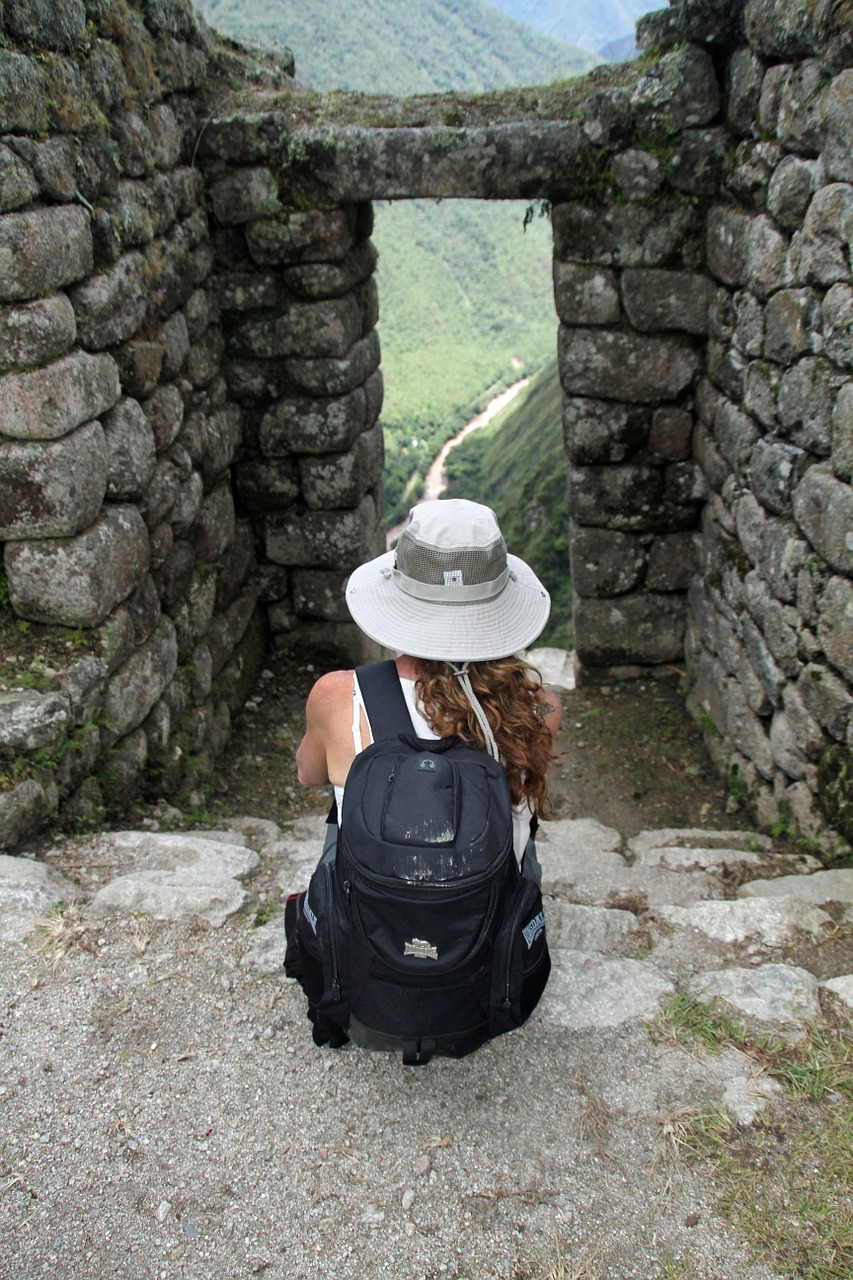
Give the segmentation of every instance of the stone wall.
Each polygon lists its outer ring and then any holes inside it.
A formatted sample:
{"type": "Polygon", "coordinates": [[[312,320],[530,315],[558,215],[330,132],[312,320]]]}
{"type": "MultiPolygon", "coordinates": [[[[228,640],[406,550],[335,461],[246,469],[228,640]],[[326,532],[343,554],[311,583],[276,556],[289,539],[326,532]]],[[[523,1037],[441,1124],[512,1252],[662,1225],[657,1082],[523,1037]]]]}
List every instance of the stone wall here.
{"type": "Polygon", "coordinates": [[[360,651],[341,593],[348,571],[381,548],[382,396],[370,200],[421,196],[544,199],[552,203],[579,677],[588,680],[686,660],[693,708],[735,793],[751,796],[764,823],[781,822],[832,845],[826,826],[853,836],[849,807],[853,693],[853,276],[853,15],[850,0],[686,0],[640,23],[647,59],[563,85],[482,99],[352,100],[299,94],[287,53],[262,57],[215,39],[183,0],[137,0],[137,4],[5,0],[0,68],[0,522],[8,600],[0,605],[7,644],[24,628],[70,650],[72,660],[19,673],[5,654],[0,695],[0,828],[7,843],[60,807],[74,821],[143,786],[170,793],[208,775],[263,654],[268,626],[275,646],[294,636],[360,651]]]}
{"type": "Polygon", "coordinates": [[[211,274],[214,256],[202,175],[193,162],[211,57],[211,39],[185,0],[151,0],[134,6],[91,0],[7,0],[0,8],[4,39],[0,54],[0,534],[4,555],[0,692],[0,845],[9,845],[62,808],[66,822],[94,821],[124,804],[144,783],[157,795],[197,786],[228,738],[231,713],[242,703],[263,652],[250,526],[235,515],[229,471],[241,434],[240,412],[221,373],[223,334],[211,274]]]}
{"type": "MultiPolygon", "coordinates": [[[[704,374],[696,390],[694,450],[711,492],[703,510],[701,571],[692,581],[686,655],[692,688],[691,705],[706,724],[708,744],[736,794],[748,794],[763,825],[781,825],[834,847],[826,823],[853,840],[853,778],[851,774],[853,654],[853,280],[853,5],[800,5],[751,0],[731,18],[730,45],[719,59],[724,115],[733,153],[705,221],[705,271],[712,284],[704,374]]],[[[670,12],[648,22],[646,39],[669,41],[682,38],[670,12]]]]}

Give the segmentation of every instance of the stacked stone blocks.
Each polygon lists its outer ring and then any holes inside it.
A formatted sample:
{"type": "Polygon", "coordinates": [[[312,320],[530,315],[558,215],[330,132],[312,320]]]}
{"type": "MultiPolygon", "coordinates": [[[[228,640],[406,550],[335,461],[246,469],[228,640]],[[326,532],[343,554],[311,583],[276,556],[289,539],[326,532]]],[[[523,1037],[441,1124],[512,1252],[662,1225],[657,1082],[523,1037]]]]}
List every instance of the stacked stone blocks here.
{"type": "Polygon", "coordinates": [[[0,525],[11,649],[29,625],[28,643],[50,636],[69,659],[31,671],[4,661],[0,697],[0,839],[8,845],[61,806],[68,821],[97,820],[105,808],[122,806],[141,787],[191,787],[208,775],[228,736],[230,716],[240,702],[247,663],[257,666],[251,532],[235,515],[228,471],[241,436],[240,411],[220,373],[223,339],[210,277],[213,256],[201,174],[192,163],[209,57],[209,38],[185,0],[125,6],[9,2],[3,12],[6,34],[31,53],[0,49],[0,525]]]}
{"type": "Polygon", "coordinates": [[[853,533],[853,377],[851,245],[853,241],[853,32],[837,14],[752,0],[732,16],[732,44],[725,61],[724,112],[735,153],[706,218],[706,271],[713,281],[705,374],[698,388],[695,448],[710,490],[702,521],[702,571],[692,584],[686,652],[693,710],[710,721],[707,742],[737,791],[749,795],[764,826],[787,827],[834,849],[827,819],[848,839],[853,838],[850,691],[853,668],[853,533]]]}
{"type": "Polygon", "coordinates": [[[207,126],[199,143],[216,223],[217,268],[215,286],[225,334],[225,366],[230,393],[242,406],[245,439],[233,476],[239,505],[253,519],[258,547],[261,600],[267,604],[273,643],[280,648],[298,626],[301,641],[329,642],[358,652],[359,640],[345,607],[343,587],[350,570],[381,549],[383,438],[379,419],[383,395],[377,323],[376,254],[370,241],[372,209],[369,203],[346,201],[315,208],[297,208],[282,160],[287,130],[274,114],[262,119],[216,119],[207,126]]]}

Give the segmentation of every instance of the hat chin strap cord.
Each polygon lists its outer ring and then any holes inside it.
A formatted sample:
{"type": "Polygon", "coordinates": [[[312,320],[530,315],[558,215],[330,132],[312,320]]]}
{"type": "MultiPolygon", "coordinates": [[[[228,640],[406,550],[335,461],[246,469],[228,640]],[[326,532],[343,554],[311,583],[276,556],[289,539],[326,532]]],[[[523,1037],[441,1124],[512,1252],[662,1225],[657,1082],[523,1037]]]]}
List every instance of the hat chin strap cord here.
{"type": "Polygon", "coordinates": [[[490,725],[484,710],[473,690],[468,672],[469,663],[467,661],[460,666],[453,663],[448,663],[463,689],[471,705],[478,723],[483,733],[488,752],[497,761],[501,760],[500,753],[490,725]]]}

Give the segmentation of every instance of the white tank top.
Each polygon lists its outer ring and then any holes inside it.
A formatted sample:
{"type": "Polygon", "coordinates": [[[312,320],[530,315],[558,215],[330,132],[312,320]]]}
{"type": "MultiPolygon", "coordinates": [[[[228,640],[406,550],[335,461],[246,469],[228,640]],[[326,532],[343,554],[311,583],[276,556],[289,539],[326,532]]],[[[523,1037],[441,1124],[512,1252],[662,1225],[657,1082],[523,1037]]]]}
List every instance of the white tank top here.
{"type": "MultiPolygon", "coordinates": [[[[357,677],[353,671],[353,696],[352,733],[354,752],[358,754],[373,741],[373,736],[357,677]],[[361,715],[362,711],[368,724],[370,738],[368,743],[363,743],[361,729],[361,715]]],[[[415,735],[425,739],[439,739],[438,735],[423,716],[417,706],[415,694],[415,680],[399,677],[415,735]]],[[[513,822],[514,850],[520,862],[529,838],[532,812],[528,804],[513,807],[513,822]]],[[[338,815],[338,824],[340,825],[344,796],[344,787],[335,783],[334,790],[338,815]]]]}

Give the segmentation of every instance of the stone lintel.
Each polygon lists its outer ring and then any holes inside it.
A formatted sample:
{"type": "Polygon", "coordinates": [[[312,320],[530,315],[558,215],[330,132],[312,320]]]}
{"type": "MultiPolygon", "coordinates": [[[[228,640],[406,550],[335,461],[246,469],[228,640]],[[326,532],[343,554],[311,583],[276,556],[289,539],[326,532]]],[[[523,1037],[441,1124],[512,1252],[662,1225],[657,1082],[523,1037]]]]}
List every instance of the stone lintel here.
{"type": "Polygon", "coordinates": [[[326,126],[307,129],[298,133],[290,168],[299,187],[331,201],[357,201],[427,197],[502,199],[529,198],[558,193],[571,184],[571,163],[587,146],[577,121],[540,121],[457,128],[442,126],[384,128],[326,126]]]}

